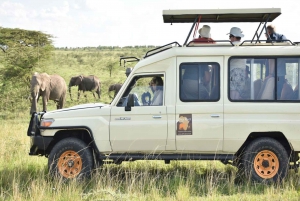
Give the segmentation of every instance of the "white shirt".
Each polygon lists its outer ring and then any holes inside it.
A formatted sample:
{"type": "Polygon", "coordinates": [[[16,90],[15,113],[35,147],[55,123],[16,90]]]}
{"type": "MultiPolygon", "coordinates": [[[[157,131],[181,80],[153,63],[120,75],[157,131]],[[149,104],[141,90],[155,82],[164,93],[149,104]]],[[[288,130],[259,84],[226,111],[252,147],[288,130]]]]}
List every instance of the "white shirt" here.
{"type": "Polygon", "coordinates": [[[163,105],[163,91],[160,89],[159,89],[154,92],[154,96],[151,102],[151,105],[157,105],[155,106],[159,105],[163,105]]]}

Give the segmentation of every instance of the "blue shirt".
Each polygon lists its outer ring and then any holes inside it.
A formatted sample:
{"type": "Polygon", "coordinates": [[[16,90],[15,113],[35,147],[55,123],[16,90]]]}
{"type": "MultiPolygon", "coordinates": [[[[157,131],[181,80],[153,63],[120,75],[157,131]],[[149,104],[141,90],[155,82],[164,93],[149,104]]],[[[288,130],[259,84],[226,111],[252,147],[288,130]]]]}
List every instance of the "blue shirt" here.
{"type": "Polygon", "coordinates": [[[271,41],[276,42],[287,42],[283,40],[287,40],[287,38],[282,34],[276,33],[272,33],[271,35],[270,33],[270,37],[267,39],[267,43],[271,43],[271,41]]]}

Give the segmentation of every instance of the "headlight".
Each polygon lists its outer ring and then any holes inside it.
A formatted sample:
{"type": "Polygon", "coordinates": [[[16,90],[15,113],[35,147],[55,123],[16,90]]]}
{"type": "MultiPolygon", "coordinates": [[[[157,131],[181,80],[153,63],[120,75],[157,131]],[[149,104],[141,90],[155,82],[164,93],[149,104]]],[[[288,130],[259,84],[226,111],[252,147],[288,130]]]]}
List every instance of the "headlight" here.
{"type": "Polygon", "coordinates": [[[44,127],[50,127],[51,125],[54,121],[54,119],[42,119],[41,122],[41,126],[44,127]]]}

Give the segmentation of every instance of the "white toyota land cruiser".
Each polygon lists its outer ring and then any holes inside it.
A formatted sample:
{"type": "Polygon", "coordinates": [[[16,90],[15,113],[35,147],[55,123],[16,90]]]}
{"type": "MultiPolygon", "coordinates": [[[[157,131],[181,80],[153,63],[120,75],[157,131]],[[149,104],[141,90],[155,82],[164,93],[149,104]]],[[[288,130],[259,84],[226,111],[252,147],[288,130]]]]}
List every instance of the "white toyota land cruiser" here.
{"type": "MultiPolygon", "coordinates": [[[[45,155],[48,159],[49,172],[67,178],[74,178],[90,175],[91,171],[105,160],[110,160],[118,164],[123,161],[146,160],[163,160],[168,163],[172,160],[219,160],[225,164],[230,163],[238,167],[240,171],[256,181],[276,181],[285,178],[289,168],[297,168],[298,154],[300,150],[300,93],[298,89],[300,82],[300,48],[297,43],[289,40],[269,41],[260,38],[266,31],[266,25],[281,14],[280,8],[271,8],[267,9],[227,9],[205,10],[163,10],[164,23],[182,23],[191,22],[192,26],[183,45],[174,42],[147,52],[142,59],[135,58],[138,62],[111,104],[86,104],[53,111],[33,113],[28,130],[31,141],[30,155],[45,155]],[[202,41],[196,39],[189,41],[192,31],[197,29],[199,22],[204,23],[235,22],[258,22],[258,27],[252,39],[242,41],[237,46],[228,40],[202,41]]],[[[125,60],[132,57],[124,57],[120,61],[125,60]]]]}

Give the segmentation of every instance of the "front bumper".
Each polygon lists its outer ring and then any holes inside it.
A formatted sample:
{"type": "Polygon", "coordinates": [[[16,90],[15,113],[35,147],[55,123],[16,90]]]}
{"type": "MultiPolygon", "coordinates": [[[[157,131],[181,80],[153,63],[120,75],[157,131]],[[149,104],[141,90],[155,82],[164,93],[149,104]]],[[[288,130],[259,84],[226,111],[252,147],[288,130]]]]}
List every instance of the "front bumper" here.
{"type": "Polygon", "coordinates": [[[49,146],[49,144],[53,141],[53,137],[46,137],[39,135],[35,135],[37,136],[30,136],[30,150],[29,155],[48,155],[46,151],[49,146]]]}
{"type": "Polygon", "coordinates": [[[40,121],[42,117],[45,112],[41,112],[39,113],[34,113],[32,114],[28,129],[27,134],[30,138],[30,150],[29,155],[48,155],[47,152],[47,148],[48,148],[50,144],[54,139],[53,137],[45,137],[41,135],[41,132],[40,121]]]}

